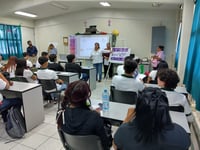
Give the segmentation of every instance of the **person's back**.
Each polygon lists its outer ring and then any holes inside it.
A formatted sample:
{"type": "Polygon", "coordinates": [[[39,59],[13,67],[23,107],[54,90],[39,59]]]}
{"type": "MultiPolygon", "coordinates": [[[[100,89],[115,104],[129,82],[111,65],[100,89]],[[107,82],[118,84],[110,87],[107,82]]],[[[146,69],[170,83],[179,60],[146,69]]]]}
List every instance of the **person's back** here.
{"type": "Polygon", "coordinates": [[[40,56],[38,60],[41,66],[41,68],[37,71],[37,75],[38,79],[50,79],[57,80],[58,78],[58,76],[57,76],[55,71],[48,69],[48,58],[47,58],[43,56],[40,56]]]}
{"type": "Polygon", "coordinates": [[[188,122],[192,122],[193,120],[192,112],[188,102],[185,95],[182,94],[175,91],[174,90],[177,86],[177,85],[180,80],[178,74],[174,71],[170,69],[163,69],[158,72],[158,84],[163,90],[166,94],[168,98],[169,104],[169,106],[183,106],[184,110],[184,112],[187,117],[188,122]]]}
{"type": "Polygon", "coordinates": [[[108,150],[109,148],[108,143],[108,139],[105,132],[104,128],[103,121],[99,114],[95,111],[90,110],[89,106],[87,102],[91,94],[91,92],[88,84],[84,81],[78,80],[80,81],[75,81],[69,84],[69,85],[66,91],[65,90],[65,95],[64,99],[62,103],[62,109],[66,110],[65,111],[64,114],[64,122],[61,126],[62,130],[67,133],[73,135],[95,135],[99,137],[103,146],[104,150],[108,150]]]}
{"type": "Polygon", "coordinates": [[[149,143],[145,142],[139,142],[135,140],[135,136],[136,138],[137,134],[139,131],[137,128],[136,122],[132,121],[134,122],[122,124],[120,127],[120,129],[115,135],[115,141],[122,149],[123,150],[134,150],[132,149],[141,150],[187,150],[188,145],[190,144],[189,135],[185,131],[180,125],[174,124],[167,126],[159,133],[159,139],[156,140],[149,143]]]}
{"type": "Polygon", "coordinates": [[[143,91],[139,93],[135,111],[130,111],[131,109],[127,112],[126,122],[119,127],[114,136],[114,148],[117,150],[117,148],[123,150],[134,150],[132,149],[141,150],[187,150],[191,144],[189,135],[180,125],[172,123],[169,112],[168,100],[165,93],[160,90],[162,89],[149,87],[143,90],[143,91]]]}
{"type": "Polygon", "coordinates": [[[73,61],[75,61],[75,55],[74,54],[70,54],[68,55],[67,56],[68,63],[65,64],[65,71],[68,72],[74,72],[79,74],[79,79],[81,75],[81,67],[73,61]]]}
{"type": "Polygon", "coordinates": [[[144,87],[141,81],[138,80],[133,77],[135,69],[136,71],[137,66],[137,62],[132,59],[133,58],[129,56],[125,58],[124,65],[125,74],[119,75],[115,75],[112,80],[112,86],[116,87],[115,88],[115,89],[123,91],[133,91],[137,92],[142,90],[144,87]]]}
{"type": "Polygon", "coordinates": [[[50,60],[48,64],[48,69],[50,69],[56,71],[64,71],[64,69],[60,64],[56,63],[57,58],[56,54],[50,54],[49,56],[49,60],[50,60]]]}
{"type": "Polygon", "coordinates": [[[29,69],[27,66],[27,61],[23,58],[21,59],[17,59],[17,66],[15,72],[16,78],[17,76],[22,77],[24,77],[28,82],[33,83],[38,83],[37,78],[37,76],[33,74],[34,73],[30,70],[29,69]]]}
{"type": "Polygon", "coordinates": [[[115,75],[112,80],[112,86],[116,87],[114,88],[121,91],[134,91],[138,93],[138,91],[141,91],[144,87],[141,81],[140,81],[136,79],[132,76],[120,75],[115,75]]]}

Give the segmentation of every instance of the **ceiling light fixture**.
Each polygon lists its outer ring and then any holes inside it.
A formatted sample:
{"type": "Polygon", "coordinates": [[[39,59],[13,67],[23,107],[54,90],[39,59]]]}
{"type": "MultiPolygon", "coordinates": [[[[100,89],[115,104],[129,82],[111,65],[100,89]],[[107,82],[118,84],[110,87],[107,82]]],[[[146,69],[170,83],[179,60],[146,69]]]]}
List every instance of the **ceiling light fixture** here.
{"type": "Polygon", "coordinates": [[[37,15],[25,12],[19,11],[17,11],[13,13],[15,13],[15,14],[24,16],[33,18],[37,17],[37,15]]]}
{"type": "Polygon", "coordinates": [[[100,2],[100,6],[101,5],[105,7],[110,7],[111,5],[107,2],[100,2]]]}

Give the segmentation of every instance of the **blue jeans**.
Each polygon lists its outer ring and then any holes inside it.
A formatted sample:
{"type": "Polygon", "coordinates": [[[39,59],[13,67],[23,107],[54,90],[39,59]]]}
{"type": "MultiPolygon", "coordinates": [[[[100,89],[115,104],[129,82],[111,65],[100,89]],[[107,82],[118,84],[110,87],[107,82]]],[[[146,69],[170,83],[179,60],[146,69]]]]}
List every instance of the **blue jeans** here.
{"type": "Polygon", "coordinates": [[[16,106],[20,108],[22,104],[22,100],[19,98],[12,98],[6,99],[7,98],[3,99],[1,106],[0,104],[0,109],[2,116],[2,117],[5,123],[7,121],[7,117],[8,109],[12,107],[12,106],[16,106]]]}
{"type": "MultiPolygon", "coordinates": [[[[66,89],[67,87],[67,85],[65,84],[60,84],[62,85],[57,84],[57,90],[61,91],[66,89]]],[[[52,93],[51,95],[52,99],[57,98],[60,96],[56,93],[52,93]]]]}
{"type": "Polygon", "coordinates": [[[96,63],[98,64],[93,64],[93,65],[96,69],[96,80],[101,80],[102,78],[102,63],[96,63]]]}

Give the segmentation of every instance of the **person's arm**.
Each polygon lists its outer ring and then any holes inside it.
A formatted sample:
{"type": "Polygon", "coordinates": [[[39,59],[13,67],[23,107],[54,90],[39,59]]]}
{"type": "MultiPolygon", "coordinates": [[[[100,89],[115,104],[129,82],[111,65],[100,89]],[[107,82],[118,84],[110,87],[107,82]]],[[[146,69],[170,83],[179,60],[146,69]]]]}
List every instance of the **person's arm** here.
{"type": "Polygon", "coordinates": [[[123,123],[126,123],[132,121],[134,119],[136,112],[135,113],[135,108],[129,108],[125,119],[124,119],[123,123]]]}
{"type": "Polygon", "coordinates": [[[97,136],[99,136],[104,150],[109,150],[110,149],[109,146],[109,140],[107,136],[106,137],[106,133],[104,127],[103,121],[101,117],[99,115],[97,119],[96,117],[96,127],[97,125],[96,130],[97,136]]]}
{"type": "Polygon", "coordinates": [[[5,89],[9,89],[10,85],[14,84],[13,83],[8,81],[3,75],[3,74],[0,73],[0,77],[6,84],[5,89]]]}
{"type": "Polygon", "coordinates": [[[38,51],[35,45],[35,56],[37,56],[38,51]]]}

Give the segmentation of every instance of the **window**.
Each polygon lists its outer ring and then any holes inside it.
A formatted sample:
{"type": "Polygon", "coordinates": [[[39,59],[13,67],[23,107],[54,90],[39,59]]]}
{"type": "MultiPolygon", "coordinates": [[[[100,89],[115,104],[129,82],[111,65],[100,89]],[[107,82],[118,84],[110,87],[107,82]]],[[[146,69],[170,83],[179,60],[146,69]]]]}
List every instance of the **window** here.
{"type": "Polygon", "coordinates": [[[5,61],[7,59],[11,56],[22,57],[23,50],[22,49],[21,27],[19,26],[8,25],[0,24],[0,53],[5,61]]]}

